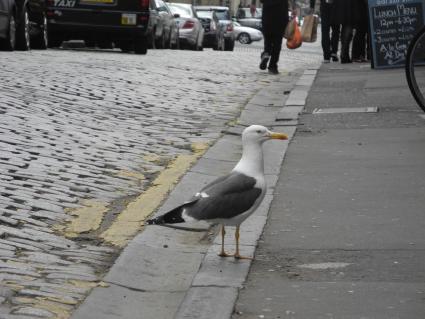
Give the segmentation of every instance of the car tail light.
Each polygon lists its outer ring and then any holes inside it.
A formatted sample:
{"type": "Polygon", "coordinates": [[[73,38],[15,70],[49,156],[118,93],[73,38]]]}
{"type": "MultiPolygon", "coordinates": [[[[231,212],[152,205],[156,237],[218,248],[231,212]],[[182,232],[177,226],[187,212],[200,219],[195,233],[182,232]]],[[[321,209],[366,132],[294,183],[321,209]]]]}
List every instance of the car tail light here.
{"type": "Polygon", "coordinates": [[[149,7],[149,0],[140,0],[140,7],[143,9],[148,9],[149,7]]]}
{"type": "Polygon", "coordinates": [[[182,27],[182,29],[189,29],[193,28],[195,24],[194,21],[187,20],[182,27]]]}
{"type": "Polygon", "coordinates": [[[231,23],[227,25],[227,31],[229,32],[233,32],[233,28],[234,30],[233,25],[232,23],[231,23]]]}

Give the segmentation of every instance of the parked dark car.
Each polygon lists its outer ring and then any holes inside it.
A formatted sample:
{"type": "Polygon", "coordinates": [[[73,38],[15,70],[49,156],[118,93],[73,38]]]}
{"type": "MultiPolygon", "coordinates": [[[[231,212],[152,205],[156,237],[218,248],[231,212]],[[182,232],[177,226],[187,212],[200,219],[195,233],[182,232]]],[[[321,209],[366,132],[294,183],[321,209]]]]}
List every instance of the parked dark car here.
{"type": "Polygon", "coordinates": [[[202,25],[204,29],[204,34],[203,47],[209,48],[213,48],[215,50],[224,50],[224,44],[225,46],[224,37],[224,28],[221,28],[219,22],[218,18],[214,11],[206,11],[200,10],[202,11],[196,11],[198,18],[202,25]]]}
{"type": "Polygon", "coordinates": [[[197,12],[202,11],[214,11],[217,16],[219,20],[220,27],[224,29],[224,35],[225,45],[224,49],[227,51],[233,51],[234,49],[235,41],[233,21],[232,21],[229,8],[224,6],[208,6],[196,6],[195,9],[197,12]]]}
{"type": "Polygon", "coordinates": [[[7,50],[12,50],[16,49],[21,50],[29,50],[30,48],[45,49],[47,46],[47,23],[45,15],[45,4],[44,0],[0,0],[0,49],[7,50]]]}
{"type": "Polygon", "coordinates": [[[165,2],[161,0],[150,0],[150,15],[148,28],[148,32],[149,46],[153,48],[175,48],[179,47],[179,37],[178,35],[179,29],[173,13],[165,2]]]}
{"type": "Polygon", "coordinates": [[[262,9],[260,8],[256,8],[254,12],[252,13],[250,8],[239,8],[236,14],[236,18],[239,23],[243,26],[245,26],[257,29],[261,31],[262,29],[262,9]]]}
{"type": "Polygon", "coordinates": [[[137,1],[131,0],[47,0],[48,43],[49,47],[59,47],[64,40],[81,39],[90,44],[99,43],[103,46],[107,46],[113,43],[124,52],[133,50],[138,54],[146,54],[148,45],[147,33],[149,18],[149,0],[141,0],[137,1]]]}

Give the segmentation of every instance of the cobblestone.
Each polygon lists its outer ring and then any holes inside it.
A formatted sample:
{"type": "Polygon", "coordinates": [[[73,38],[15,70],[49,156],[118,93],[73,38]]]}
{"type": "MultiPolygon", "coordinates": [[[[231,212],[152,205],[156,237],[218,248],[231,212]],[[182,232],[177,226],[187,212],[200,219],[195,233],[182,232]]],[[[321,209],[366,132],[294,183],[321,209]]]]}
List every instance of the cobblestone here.
{"type": "MultiPolygon", "coordinates": [[[[143,57],[108,51],[103,52],[63,50],[20,52],[0,52],[0,70],[2,77],[0,88],[0,279],[0,318],[65,318],[76,304],[81,301],[89,290],[99,283],[103,272],[116,256],[116,249],[99,243],[97,239],[89,236],[83,240],[69,240],[57,229],[71,218],[69,212],[83,205],[84,200],[95,200],[111,206],[115,201],[142,193],[175,156],[192,152],[191,145],[196,142],[210,143],[217,139],[228,122],[235,120],[246,101],[271,80],[270,76],[258,70],[259,48],[252,45],[252,49],[237,49],[233,52],[156,50],[143,57]]],[[[287,51],[282,55],[282,69],[292,70],[307,63],[317,61],[318,57],[308,52],[295,54],[287,51]]]]}

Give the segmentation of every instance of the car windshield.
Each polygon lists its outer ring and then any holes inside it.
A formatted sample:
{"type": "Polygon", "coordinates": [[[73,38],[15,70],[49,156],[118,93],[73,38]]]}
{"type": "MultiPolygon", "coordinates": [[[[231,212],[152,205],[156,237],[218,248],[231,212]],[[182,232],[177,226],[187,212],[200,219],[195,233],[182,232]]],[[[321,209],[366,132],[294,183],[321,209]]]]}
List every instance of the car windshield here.
{"type": "Polygon", "coordinates": [[[197,13],[198,17],[205,18],[207,18],[212,19],[213,17],[213,12],[211,11],[197,11],[197,13]]]}
{"type": "Polygon", "coordinates": [[[162,0],[156,0],[156,2],[155,0],[158,11],[168,12],[168,11],[165,4],[162,0]]]}
{"type": "Polygon", "coordinates": [[[193,17],[193,15],[190,7],[188,6],[178,4],[170,3],[169,6],[173,14],[178,14],[183,18],[189,18],[193,17]]]}
{"type": "Polygon", "coordinates": [[[229,11],[225,10],[214,10],[216,14],[218,19],[221,20],[230,20],[230,18],[229,11]]]}

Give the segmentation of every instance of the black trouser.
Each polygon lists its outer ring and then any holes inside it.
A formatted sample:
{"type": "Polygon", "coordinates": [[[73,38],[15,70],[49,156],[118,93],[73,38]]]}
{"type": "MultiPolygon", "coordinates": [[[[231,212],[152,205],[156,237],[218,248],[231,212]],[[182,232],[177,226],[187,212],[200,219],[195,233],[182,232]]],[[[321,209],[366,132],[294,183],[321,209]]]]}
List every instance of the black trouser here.
{"type": "Polygon", "coordinates": [[[350,44],[352,40],[353,34],[353,26],[349,25],[342,25],[341,44],[341,62],[349,62],[351,61],[349,52],[350,50],[350,44]]]}
{"type": "Polygon", "coordinates": [[[360,24],[355,27],[355,34],[353,39],[352,52],[352,59],[362,59],[366,58],[366,36],[368,29],[368,28],[367,24],[360,24]]]}
{"type": "Polygon", "coordinates": [[[264,51],[270,54],[270,57],[269,68],[277,68],[277,66],[279,59],[283,38],[281,34],[269,34],[271,35],[264,34],[264,51]]]}
{"type": "Polygon", "coordinates": [[[331,4],[326,3],[322,3],[320,8],[321,12],[321,25],[322,41],[321,41],[324,59],[326,60],[330,59],[331,54],[337,54],[338,50],[339,39],[340,33],[340,25],[330,25],[331,15],[331,4]],[[330,35],[330,32],[332,28],[332,35],[330,35]]]}

